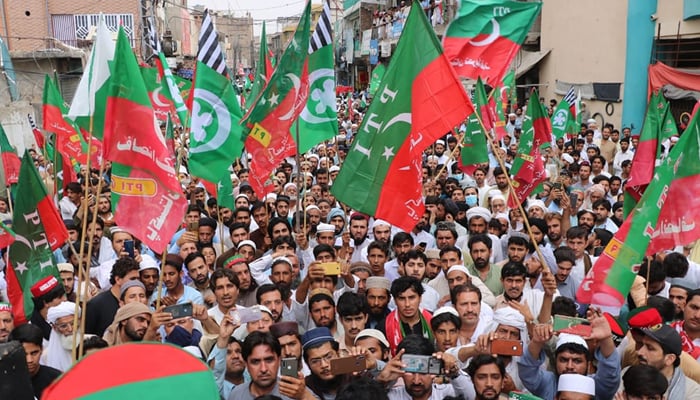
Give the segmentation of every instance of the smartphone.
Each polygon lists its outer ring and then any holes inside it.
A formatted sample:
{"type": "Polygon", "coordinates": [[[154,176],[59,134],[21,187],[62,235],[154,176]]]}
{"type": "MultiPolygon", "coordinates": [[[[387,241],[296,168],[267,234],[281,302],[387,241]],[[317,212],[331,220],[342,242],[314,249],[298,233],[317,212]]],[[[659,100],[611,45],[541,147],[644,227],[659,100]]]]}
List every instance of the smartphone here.
{"type": "Polygon", "coordinates": [[[569,195],[571,208],[572,207],[576,207],[578,198],[578,193],[574,192],[569,195]]]}
{"type": "Polygon", "coordinates": [[[427,242],[421,242],[417,245],[420,247],[424,249],[427,247],[427,242]]]}
{"type": "Polygon", "coordinates": [[[554,315],[553,320],[553,330],[558,333],[567,333],[585,337],[590,336],[592,329],[590,323],[587,319],[560,315],[554,315]]]}
{"type": "Polygon", "coordinates": [[[133,258],[135,257],[134,248],[134,241],[132,240],[125,240],[124,243],[124,251],[128,253],[131,258],[133,258]]]}
{"type": "Polygon", "coordinates": [[[289,376],[298,379],[298,360],[295,358],[282,358],[280,367],[281,371],[281,375],[285,376],[289,376]]]}
{"type": "Polygon", "coordinates": [[[178,304],[170,306],[165,307],[162,312],[171,313],[174,320],[175,319],[186,317],[191,317],[193,314],[193,308],[192,303],[188,302],[189,303],[178,304]]]}
{"type": "Polygon", "coordinates": [[[247,308],[242,308],[238,309],[238,313],[240,317],[240,324],[258,321],[262,318],[262,312],[258,306],[254,306],[247,308]]]}
{"type": "Polygon", "coordinates": [[[435,357],[429,356],[418,355],[404,354],[401,359],[404,364],[406,364],[405,372],[424,374],[440,375],[442,373],[443,365],[443,361],[435,357]]]}
{"type": "Polygon", "coordinates": [[[562,188],[562,183],[560,182],[556,182],[553,184],[553,188],[559,190],[563,189],[562,188]]]}
{"type": "Polygon", "coordinates": [[[326,263],[321,263],[321,267],[322,265],[324,269],[324,274],[327,276],[336,276],[340,275],[341,271],[339,262],[328,262],[326,263]]]}
{"type": "Polygon", "coordinates": [[[518,340],[494,339],[491,343],[491,353],[499,355],[514,356],[521,356],[523,353],[523,341],[518,340]]]}
{"type": "Polygon", "coordinates": [[[333,359],[330,362],[331,373],[335,375],[341,375],[350,373],[363,371],[367,368],[366,365],[366,359],[364,355],[359,355],[357,356],[352,356],[333,359]]]}

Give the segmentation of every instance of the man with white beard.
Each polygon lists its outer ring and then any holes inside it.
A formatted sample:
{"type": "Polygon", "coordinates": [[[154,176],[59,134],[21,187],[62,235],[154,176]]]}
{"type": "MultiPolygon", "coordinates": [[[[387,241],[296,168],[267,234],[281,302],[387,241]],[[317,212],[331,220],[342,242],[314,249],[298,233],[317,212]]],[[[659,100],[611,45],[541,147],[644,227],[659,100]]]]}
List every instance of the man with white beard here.
{"type": "MultiPolygon", "coordinates": [[[[55,368],[63,372],[67,371],[72,366],[73,332],[73,319],[75,314],[76,304],[72,302],[65,301],[56,306],[48,308],[47,321],[52,327],[49,340],[42,355],[42,360],[41,364],[55,368]]],[[[80,310],[78,316],[80,318],[80,310]]]]}

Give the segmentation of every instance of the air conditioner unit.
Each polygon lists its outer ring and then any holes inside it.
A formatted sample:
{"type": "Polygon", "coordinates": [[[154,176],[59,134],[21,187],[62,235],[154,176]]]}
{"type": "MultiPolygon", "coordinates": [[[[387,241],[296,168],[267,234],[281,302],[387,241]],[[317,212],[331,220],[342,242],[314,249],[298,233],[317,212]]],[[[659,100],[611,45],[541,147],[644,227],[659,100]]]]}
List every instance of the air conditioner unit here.
{"type": "Polygon", "coordinates": [[[175,55],[181,55],[181,41],[175,40],[174,42],[173,40],[174,48],[175,46],[173,53],[175,55]]]}

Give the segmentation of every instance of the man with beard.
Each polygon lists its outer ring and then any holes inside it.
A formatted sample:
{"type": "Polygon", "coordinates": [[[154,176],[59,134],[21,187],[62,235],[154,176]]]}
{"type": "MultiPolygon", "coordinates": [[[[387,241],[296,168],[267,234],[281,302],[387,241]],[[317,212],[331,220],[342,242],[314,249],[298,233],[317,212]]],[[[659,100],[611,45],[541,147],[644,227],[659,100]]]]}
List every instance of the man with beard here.
{"type": "Polygon", "coordinates": [[[427,258],[425,279],[429,282],[436,278],[442,271],[442,267],[440,259],[440,250],[434,249],[429,249],[424,252],[427,258]]]}
{"type": "Polygon", "coordinates": [[[435,237],[429,233],[430,227],[430,222],[431,212],[427,208],[418,222],[411,231],[410,233],[413,239],[413,242],[418,244],[425,243],[425,246],[423,250],[435,248],[435,237]]]}
{"type": "Polygon", "coordinates": [[[41,399],[44,389],[60,376],[61,371],[51,367],[40,364],[43,348],[43,338],[41,328],[31,324],[24,324],[11,331],[10,340],[20,342],[26,355],[26,361],[28,370],[32,383],[32,387],[35,398],[41,399]]]}
{"type": "Polygon", "coordinates": [[[365,326],[366,329],[374,329],[384,324],[385,319],[390,312],[388,305],[391,299],[390,295],[391,283],[387,278],[371,276],[366,280],[366,297],[369,308],[369,312],[367,322],[365,326]]]}
{"type": "Polygon", "coordinates": [[[155,260],[151,258],[142,261],[139,265],[139,275],[140,281],[145,285],[147,298],[150,298],[155,291],[158,283],[159,276],[160,272],[160,268],[155,260]]]}
{"type": "Polygon", "coordinates": [[[73,360],[72,354],[73,346],[73,323],[76,307],[75,303],[65,301],[49,309],[47,315],[47,320],[51,326],[51,333],[46,350],[42,355],[42,363],[63,372],[67,371],[72,366],[73,360]]]}
{"type": "Polygon", "coordinates": [[[407,252],[413,248],[414,244],[412,236],[405,232],[398,232],[393,238],[392,243],[392,247],[394,255],[393,259],[384,263],[385,276],[391,280],[397,279],[400,275],[400,257],[407,253],[407,252]]]}
{"type": "Polygon", "coordinates": [[[576,257],[576,263],[571,273],[576,281],[583,281],[583,279],[597,259],[597,257],[590,256],[586,251],[588,240],[589,230],[584,227],[577,226],[568,229],[566,234],[567,242],[567,246],[573,250],[576,257]]]}
{"type": "Polygon", "coordinates": [[[221,319],[219,334],[217,337],[216,344],[212,349],[207,360],[218,385],[220,394],[222,398],[227,399],[234,388],[244,383],[245,364],[241,354],[242,344],[239,340],[232,336],[233,331],[237,328],[230,315],[226,315],[221,319]]]}
{"type": "MultiPolygon", "coordinates": [[[[152,319],[152,312],[149,307],[139,302],[125,304],[119,309],[114,318],[114,321],[105,334],[103,338],[111,346],[132,342],[139,342],[143,340],[147,333],[152,319]]],[[[154,325],[153,333],[158,328],[154,325]]],[[[163,323],[167,322],[164,318],[163,323]]]]}
{"type": "Polygon", "coordinates": [[[250,233],[250,238],[255,243],[257,248],[263,249],[263,251],[267,250],[265,241],[268,235],[267,228],[270,218],[266,204],[259,201],[252,204],[251,210],[253,218],[259,228],[250,233]]]}
{"type": "Polygon", "coordinates": [[[127,257],[121,257],[113,264],[110,279],[111,288],[97,295],[88,302],[86,308],[86,313],[85,332],[89,334],[93,334],[101,336],[112,322],[119,307],[119,300],[122,284],[130,280],[135,280],[139,279],[139,265],[134,259],[127,257]]]}
{"type": "MultiPolygon", "coordinates": [[[[443,370],[445,375],[450,378],[450,382],[445,384],[433,384],[436,375],[405,372],[399,367],[397,371],[392,371],[395,367],[391,361],[384,369],[382,376],[390,372],[395,372],[391,378],[402,377],[403,383],[392,387],[388,392],[389,399],[433,400],[442,399],[448,396],[453,396],[466,399],[474,399],[473,388],[469,379],[457,369],[456,359],[448,353],[437,352],[436,356],[443,360],[443,370]]],[[[431,341],[419,335],[410,335],[401,341],[397,350],[403,354],[430,356],[435,355],[436,351],[435,347],[431,341]]]]}
{"type": "Polygon", "coordinates": [[[467,368],[467,372],[474,386],[475,395],[475,400],[507,400],[508,396],[501,393],[506,375],[504,363],[501,359],[492,355],[478,355],[472,359],[467,368]]]}
{"type": "Polygon", "coordinates": [[[550,318],[552,300],[557,287],[555,277],[550,273],[543,276],[541,281],[545,291],[535,288],[530,288],[527,284],[528,271],[524,264],[516,262],[508,262],[503,267],[501,271],[501,279],[504,289],[504,293],[496,297],[496,303],[494,310],[506,307],[511,307],[519,310],[526,305],[530,312],[528,323],[536,323],[535,319],[540,323],[547,323],[550,318]]]}
{"type": "Polygon", "coordinates": [[[239,285],[239,292],[236,304],[240,305],[244,307],[249,307],[257,304],[255,295],[258,285],[252,278],[248,264],[242,256],[238,255],[233,255],[233,256],[225,260],[223,264],[224,268],[232,270],[238,279],[239,285]]]}
{"type": "Polygon", "coordinates": [[[670,281],[671,285],[669,291],[668,299],[672,301],[675,307],[675,311],[674,321],[680,321],[684,320],[684,310],[687,303],[689,294],[693,285],[691,282],[683,278],[672,278],[670,281]]]}
{"type": "Polygon", "coordinates": [[[591,334],[585,338],[574,334],[560,333],[556,342],[554,357],[555,371],[548,371],[541,367],[545,360],[544,346],[552,338],[553,332],[552,325],[547,323],[534,325],[531,340],[523,349],[523,354],[518,362],[518,370],[519,376],[525,388],[535,395],[545,399],[554,398],[557,392],[557,385],[558,377],[564,374],[574,374],[587,375],[589,362],[591,358],[587,341],[593,340],[598,345],[593,355],[597,362],[597,371],[592,377],[595,382],[595,391],[597,399],[612,399],[620,384],[620,356],[616,350],[608,320],[604,317],[599,309],[592,309],[590,318],[591,334]]]}
{"type": "Polygon", "coordinates": [[[503,292],[503,287],[500,281],[500,277],[501,267],[490,263],[491,255],[492,241],[489,236],[482,234],[478,234],[470,237],[468,244],[470,254],[473,264],[468,265],[467,268],[471,275],[481,278],[481,280],[496,297],[503,292]]]}
{"type": "MultiPolygon", "coordinates": [[[[335,340],[328,328],[324,327],[319,327],[310,330],[305,333],[302,338],[304,355],[304,360],[309,367],[311,374],[305,378],[307,389],[317,398],[322,399],[335,398],[340,388],[349,381],[350,375],[334,375],[331,371],[330,364],[331,360],[339,358],[339,343],[335,340]]],[[[353,347],[350,349],[350,355],[365,355],[367,362],[367,370],[375,377],[378,373],[377,369],[378,363],[366,350],[353,347]]]]}
{"type": "Polygon", "coordinates": [[[362,254],[366,248],[370,242],[368,239],[368,221],[365,215],[358,213],[353,213],[350,218],[350,233],[353,243],[354,250],[350,262],[363,261],[368,262],[366,256],[363,260],[362,254]]]}
{"type": "Polygon", "coordinates": [[[505,199],[509,198],[510,192],[509,194],[510,189],[506,175],[509,174],[508,169],[504,170],[499,166],[494,168],[493,172],[493,176],[496,184],[496,186],[488,189],[482,197],[482,199],[486,199],[490,198],[492,192],[497,191],[501,192],[505,199]]]}
{"type": "Polygon", "coordinates": [[[578,226],[586,229],[589,234],[591,233],[595,225],[596,215],[593,211],[584,209],[585,210],[580,210],[577,214],[578,226]]]}
{"type": "Polygon", "coordinates": [[[77,296],[74,289],[75,279],[74,270],[75,272],[74,266],[69,263],[58,263],[57,266],[61,280],[63,284],[66,295],[68,301],[75,301],[77,296]]]}
{"type": "Polygon", "coordinates": [[[348,349],[355,346],[355,340],[357,336],[364,328],[368,318],[368,306],[365,298],[351,292],[347,292],[340,296],[337,307],[337,312],[344,331],[343,338],[339,341],[340,347],[339,351],[342,357],[348,355],[348,349]]]}
{"type": "Polygon", "coordinates": [[[344,331],[342,325],[339,325],[336,320],[336,304],[330,291],[324,288],[319,288],[311,291],[309,295],[308,305],[309,313],[313,322],[315,327],[324,327],[329,329],[336,341],[340,342],[344,336],[344,331]]]}
{"type": "Polygon", "coordinates": [[[268,395],[276,396],[284,400],[293,399],[308,399],[312,396],[306,388],[303,376],[300,371],[297,378],[281,375],[278,379],[281,351],[280,342],[270,332],[259,332],[255,331],[248,335],[243,343],[241,352],[246,364],[246,368],[251,378],[250,382],[239,385],[232,390],[228,398],[230,400],[253,400],[261,396],[268,395]]]}
{"type": "Polygon", "coordinates": [[[259,287],[256,294],[258,304],[266,307],[270,310],[272,318],[272,323],[276,323],[281,321],[283,316],[284,305],[280,289],[276,286],[272,284],[266,284],[259,287]]]}
{"type": "Polygon", "coordinates": [[[293,358],[297,359],[299,369],[305,377],[310,374],[310,370],[304,361],[302,355],[302,338],[299,332],[299,327],[297,323],[292,321],[285,321],[283,322],[279,322],[270,326],[270,331],[279,341],[281,348],[281,354],[282,358],[293,358]]]}
{"type": "Polygon", "coordinates": [[[210,308],[215,304],[215,297],[213,292],[210,287],[209,276],[209,270],[204,257],[200,252],[195,252],[188,255],[185,259],[184,263],[188,273],[192,281],[188,286],[198,291],[202,297],[205,305],[210,308]]]}
{"type": "Polygon", "coordinates": [[[559,291],[560,295],[571,299],[575,299],[575,295],[580,283],[571,274],[576,260],[574,252],[571,248],[565,246],[557,248],[554,252],[555,259],[557,264],[557,269],[554,275],[557,282],[557,288],[559,291]]]}
{"type": "Polygon", "coordinates": [[[31,319],[31,323],[41,328],[44,335],[44,340],[49,340],[52,329],[50,324],[47,319],[48,312],[49,308],[56,306],[66,300],[65,291],[63,287],[54,276],[47,276],[34,284],[31,288],[32,299],[34,304],[34,310],[31,319]]]}
{"type": "Polygon", "coordinates": [[[562,214],[554,212],[549,213],[545,214],[545,220],[547,224],[548,228],[547,233],[547,241],[553,249],[565,245],[564,240],[562,233],[563,226],[562,221],[562,214]]]}
{"type": "Polygon", "coordinates": [[[683,312],[684,320],[675,322],[672,325],[681,337],[684,351],[688,353],[697,360],[700,360],[700,289],[696,289],[688,292],[686,303],[683,312]]]}
{"type": "MultiPolygon", "coordinates": [[[[168,254],[165,259],[165,264],[162,266],[163,270],[163,290],[161,298],[163,304],[167,306],[177,304],[181,304],[189,302],[196,304],[203,305],[204,303],[202,296],[198,291],[191,287],[184,285],[182,280],[183,270],[182,272],[184,260],[180,256],[173,254],[168,254]]],[[[154,293],[149,300],[149,304],[154,304],[156,301],[157,293],[154,293]]]]}
{"type": "Polygon", "coordinates": [[[14,328],[14,320],[12,312],[12,306],[7,303],[0,303],[0,343],[4,343],[8,341],[8,337],[14,328]]]}

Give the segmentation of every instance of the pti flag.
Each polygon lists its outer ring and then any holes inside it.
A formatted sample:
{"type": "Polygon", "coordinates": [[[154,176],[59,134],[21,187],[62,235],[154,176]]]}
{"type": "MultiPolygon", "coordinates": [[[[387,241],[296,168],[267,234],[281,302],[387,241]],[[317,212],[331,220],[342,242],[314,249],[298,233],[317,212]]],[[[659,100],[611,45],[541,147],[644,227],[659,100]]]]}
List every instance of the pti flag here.
{"type": "Polygon", "coordinates": [[[179,228],[187,205],[174,169],[173,160],[157,124],[150,100],[128,38],[121,28],[118,37],[106,109],[108,122],[105,128],[105,159],[112,161],[112,201],[115,206],[115,222],[140,239],[149,247],[159,253],[165,251],[172,236],[179,228]]]}
{"type": "Polygon", "coordinates": [[[273,171],[285,157],[295,154],[296,146],[290,134],[290,127],[305,105],[308,94],[308,83],[307,60],[308,55],[311,6],[310,0],[306,6],[293,37],[284,52],[271,78],[244,119],[245,124],[251,129],[245,143],[246,151],[253,156],[250,166],[250,184],[259,197],[272,190],[272,184],[269,178],[273,171]]]}
{"type": "Polygon", "coordinates": [[[0,154],[2,157],[2,163],[5,180],[5,185],[9,187],[14,184],[18,183],[20,171],[20,161],[15,148],[10,143],[3,127],[0,124],[0,154]]]}
{"type": "Polygon", "coordinates": [[[475,79],[479,76],[491,85],[497,85],[505,74],[524,40],[542,6],[541,2],[523,2],[496,0],[462,0],[456,16],[447,28],[443,40],[445,54],[451,62],[458,75],[469,78],[475,79]]]}
{"type": "Polygon", "coordinates": [[[576,296],[579,302],[604,306],[618,310],[624,303],[636,276],[635,267],[641,263],[645,255],[649,255],[659,251],[690,243],[700,237],[700,226],[694,222],[700,220],[700,203],[697,194],[700,189],[700,128],[696,114],[665,160],[656,168],[651,181],[638,203],[603,252],[580,286],[576,296]]]}
{"type": "Polygon", "coordinates": [[[34,306],[30,289],[35,283],[44,278],[52,275],[58,277],[58,273],[52,251],[62,246],[69,236],[60,214],[42,181],[30,155],[26,150],[22,160],[20,173],[21,181],[17,188],[12,227],[15,234],[15,241],[10,246],[8,259],[10,264],[6,269],[8,288],[8,296],[13,306],[13,312],[15,319],[15,324],[20,325],[28,321],[33,313],[34,306]]]}
{"type": "Polygon", "coordinates": [[[424,204],[421,191],[422,186],[420,161],[423,150],[457,126],[475,110],[460,81],[444,55],[438,40],[421,7],[413,6],[391,62],[379,88],[364,117],[353,144],[331,190],[338,200],[358,211],[383,219],[404,230],[410,231],[424,214],[424,204]]]}

